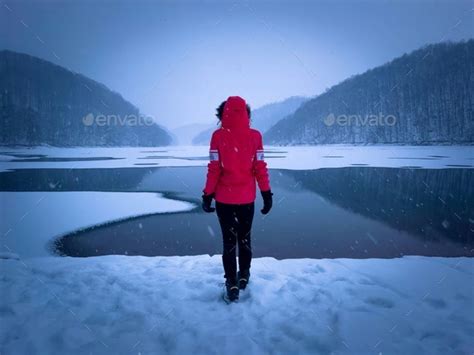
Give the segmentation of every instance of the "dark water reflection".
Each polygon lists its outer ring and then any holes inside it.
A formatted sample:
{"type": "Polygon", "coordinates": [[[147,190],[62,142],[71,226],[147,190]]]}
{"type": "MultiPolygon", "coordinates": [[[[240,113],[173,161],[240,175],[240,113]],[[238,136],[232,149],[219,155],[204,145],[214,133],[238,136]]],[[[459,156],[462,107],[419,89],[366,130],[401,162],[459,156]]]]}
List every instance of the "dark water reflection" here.
{"type": "MultiPolygon", "coordinates": [[[[472,256],[474,241],[474,169],[441,169],[437,170],[351,167],[345,168],[298,171],[290,170],[271,170],[272,188],[275,194],[275,206],[270,215],[263,217],[258,211],[254,218],[253,241],[255,256],[271,256],[279,258],[308,257],[316,258],[331,257],[365,258],[370,257],[397,257],[403,255],[472,256]]],[[[61,238],[54,243],[55,253],[73,256],[91,256],[113,254],[144,255],[185,255],[221,253],[220,229],[215,214],[204,214],[197,208],[189,212],[164,214],[137,218],[79,232],[61,238]]],[[[205,175],[205,167],[189,167],[167,168],[144,167],[138,168],[104,169],[33,169],[0,173],[0,191],[139,191],[162,192],[165,196],[199,203],[205,175]]],[[[258,197],[256,212],[262,204],[258,197]]]]}

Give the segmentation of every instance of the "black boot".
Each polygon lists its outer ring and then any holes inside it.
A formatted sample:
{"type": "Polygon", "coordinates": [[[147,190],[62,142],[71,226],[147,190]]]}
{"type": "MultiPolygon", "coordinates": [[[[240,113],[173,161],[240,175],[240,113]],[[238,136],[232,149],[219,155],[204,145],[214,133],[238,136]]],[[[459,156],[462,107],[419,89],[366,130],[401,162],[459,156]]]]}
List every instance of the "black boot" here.
{"type": "Polygon", "coordinates": [[[236,282],[235,281],[227,280],[226,283],[226,287],[227,297],[230,302],[234,302],[238,300],[239,298],[239,287],[238,287],[236,282]]]}
{"type": "Polygon", "coordinates": [[[245,290],[249,281],[250,274],[249,270],[245,270],[243,271],[239,271],[238,274],[238,283],[239,289],[244,290],[245,290]]]}

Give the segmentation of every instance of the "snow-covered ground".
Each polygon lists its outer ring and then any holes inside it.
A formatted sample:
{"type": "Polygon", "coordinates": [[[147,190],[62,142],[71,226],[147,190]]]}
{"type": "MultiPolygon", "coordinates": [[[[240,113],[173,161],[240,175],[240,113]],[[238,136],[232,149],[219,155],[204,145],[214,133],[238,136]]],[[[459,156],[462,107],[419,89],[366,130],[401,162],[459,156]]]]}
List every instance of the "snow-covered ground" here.
{"type": "MultiPolygon", "coordinates": [[[[407,257],[387,260],[309,259],[275,260],[270,257],[253,260],[251,285],[239,304],[226,305],[221,300],[222,267],[220,256],[166,257],[106,256],[90,258],[60,258],[46,255],[48,242],[60,235],[86,227],[146,214],[189,210],[194,206],[187,202],[171,200],[155,193],[90,192],[0,192],[0,226],[2,249],[0,256],[0,354],[145,354],[167,353],[178,354],[296,353],[319,354],[339,353],[352,354],[472,354],[474,327],[474,264],[472,258],[407,257]]],[[[474,147],[380,147],[322,146],[318,147],[268,147],[267,160],[270,168],[295,169],[311,169],[350,166],[402,167],[413,166],[428,168],[473,167],[474,147]]],[[[65,149],[40,147],[31,149],[1,148],[0,171],[29,168],[108,168],[162,166],[206,166],[208,147],[122,148],[85,148],[65,149]],[[114,159],[72,161],[66,158],[98,158],[114,159]],[[44,155],[47,161],[30,161],[44,155]]]]}
{"type": "MultiPolygon", "coordinates": [[[[299,170],[356,166],[395,167],[413,166],[424,168],[474,167],[474,146],[369,146],[325,145],[327,146],[265,147],[268,166],[275,169],[292,169],[299,170]]],[[[42,147],[13,149],[5,147],[0,147],[0,171],[13,169],[38,168],[108,168],[164,166],[207,166],[208,146],[169,146],[171,147],[142,148],[64,148],[42,147]],[[56,161],[34,161],[43,155],[56,161]],[[93,158],[103,158],[98,160],[92,160],[70,161],[70,158],[88,159],[93,158]]]]}
{"type": "Polygon", "coordinates": [[[46,248],[49,241],[56,237],[88,227],[138,216],[159,213],[185,211],[191,209],[195,206],[191,203],[169,199],[158,193],[106,192],[0,192],[0,234],[2,238],[2,251],[18,254],[23,258],[33,256],[43,256],[52,254],[46,248]]]}
{"type": "Polygon", "coordinates": [[[0,260],[1,282],[0,312],[1,318],[0,349],[2,354],[270,354],[469,354],[474,350],[473,331],[473,258],[442,258],[406,257],[399,259],[276,260],[272,258],[254,259],[251,284],[239,303],[228,305],[221,300],[222,282],[221,260],[219,256],[169,257],[145,257],[105,256],[90,258],[42,258],[23,261],[14,259],[0,260]]]}

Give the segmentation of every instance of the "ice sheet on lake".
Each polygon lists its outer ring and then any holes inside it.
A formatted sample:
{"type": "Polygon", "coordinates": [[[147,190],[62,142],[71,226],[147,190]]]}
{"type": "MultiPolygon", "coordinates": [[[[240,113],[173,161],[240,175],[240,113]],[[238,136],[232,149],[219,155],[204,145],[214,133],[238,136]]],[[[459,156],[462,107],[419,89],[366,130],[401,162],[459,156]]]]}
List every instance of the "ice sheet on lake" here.
{"type": "MultiPolygon", "coordinates": [[[[266,146],[266,160],[270,168],[302,170],[309,169],[346,167],[354,166],[398,167],[441,168],[474,167],[474,146],[368,146],[327,145],[319,146],[275,147],[266,146]]],[[[55,148],[51,147],[17,148],[0,147],[0,171],[15,169],[48,168],[114,168],[133,167],[138,168],[151,167],[196,166],[206,166],[208,162],[208,146],[171,146],[170,147],[108,148],[55,148]]]]}
{"type": "Polygon", "coordinates": [[[87,227],[137,216],[157,213],[186,211],[195,207],[191,203],[164,198],[161,193],[130,193],[108,192],[0,192],[1,209],[0,214],[0,231],[2,238],[2,252],[16,253],[23,257],[47,255],[46,245],[52,238],[87,227]]]}

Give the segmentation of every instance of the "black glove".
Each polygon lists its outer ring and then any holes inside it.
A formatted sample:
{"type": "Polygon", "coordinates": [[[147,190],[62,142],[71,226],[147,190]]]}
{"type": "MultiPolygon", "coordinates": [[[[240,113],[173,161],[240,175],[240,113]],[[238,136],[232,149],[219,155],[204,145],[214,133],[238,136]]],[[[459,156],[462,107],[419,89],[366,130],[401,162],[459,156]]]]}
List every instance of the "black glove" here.
{"type": "Polygon", "coordinates": [[[265,215],[271,210],[272,206],[272,201],[273,201],[272,197],[273,193],[272,194],[271,190],[267,190],[269,191],[261,191],[261,194],[263,199],[264,205],[262,210],[261,208],[261,213],[265,215]]]}
{"type": "Polygon", "coordinates": [[[202,197],[202,208],[205,212],[210,213],[214,212],[215,210],[215,208],[211,207],[212,200],[215,195],[214,196],[214,193],[209,195],[203,194],[202,197]]]}

